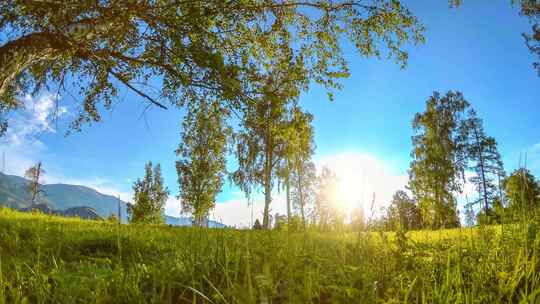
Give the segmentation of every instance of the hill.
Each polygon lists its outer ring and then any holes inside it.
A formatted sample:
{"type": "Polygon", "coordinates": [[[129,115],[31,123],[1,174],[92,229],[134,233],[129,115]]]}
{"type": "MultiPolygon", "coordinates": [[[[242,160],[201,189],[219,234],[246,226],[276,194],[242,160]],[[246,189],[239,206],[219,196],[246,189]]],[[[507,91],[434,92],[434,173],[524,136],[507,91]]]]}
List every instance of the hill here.
{"type": "MultiPolygon", "coordinates": [[[[169,225],[178,226],[191,226],[192,224],[192,218],[186,217],[177,217],[166,215],[165,218],[165,223],[169,225]]],[[[209,220],[208,223],[208,227],[211,228],[224,228],[227,226],[223,224],[222,223],[211,220],[209,220]]]]}
{"type": "MultiPolygon", "coordinates": [[[[117,215],[119,200],[118,198],[110,195],[103,194],[91,188],[79,185],[61,184],[45,184],[41,186],[45,193],[40,203],[40,209],[51,211],[46,213],[53,213],[68,216],[73,216],[76,214],[84,218],[98,218],[97,217],[106,218],[113,214],[117,215]]],[[[2,204],[15,209],[24,209],[29,207],[29,203],[31,199],[28,189],[29,181],[22,177],[0,173],[0,206],[2,204]]],[[[166,224],[178,226],[191,226],[191,219],[187,217],[177,217],[166,215],[165,220],[166,224]]],[[[120,205],[122,218],[122,222],[127,223],[127,203],[120,200],[120,205]]],[[[209,221],[209,227],[218,228],[222,228],[226,225],[213,221],[209,221]]]]}
{"type": "MultiPolygon", "coordinates": [[[[100,193],[93,189],[85,186],[64,184],[45,184],[40,186],[45,191],[40,203],[46,204],[51,209],[63,211],[73,208],[88,207],[94,209],[100,217],[106,218],[112,214],[117,214],[119,201],[116,197],[100,193]]],[[[22,177],[0,173],[0,204],[4,204],[12,208],[21,209],[28,208],[31,198],[28,189],[29,181],[22,177]]],[[[122,221],[127,222],[127,206],[126,202],[120,201],[120,205],[122,216],[122,221]]],[[[73,209],[72,212],[77,209],[73,209]]]]}

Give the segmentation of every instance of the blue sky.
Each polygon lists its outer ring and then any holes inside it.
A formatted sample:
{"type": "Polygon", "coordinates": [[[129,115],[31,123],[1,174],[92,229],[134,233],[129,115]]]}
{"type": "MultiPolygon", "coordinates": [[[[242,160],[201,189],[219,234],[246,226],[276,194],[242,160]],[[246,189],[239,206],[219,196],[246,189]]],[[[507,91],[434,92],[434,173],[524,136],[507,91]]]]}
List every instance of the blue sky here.
{"type": "MultiPolygon", "coordinates": [[[[434,91],[460,90],[483,119],[486,131],[497,139],[508,171],[514,169],[527,153],[528,166],[536,175],[540,175],[540,138],[538,121],[540,117],[540,78],[532,66],[535,59],[526,48],[521,33],[530,31],[530,25],[508,1],[467,1],[458,9],[450,9],[445,0],[435,1],[403,1],[427,28],[425,45],[409,47],[409,63],[404,71],[390,59],[363,58],[350,46],[344,47],[350,64],[351,77],[343,81],[344,89],[337,93],[334,102],[329,102],[323,89],[315,87],[301,97],[301,104],[315,116],[314,123],[317,148],[315,159],[317,163],[333,166],[353,188],[357,182],[356,196],[370,197],[374,191],[382,204],[406,182],[406,172],[410,161],[411,139],[411,123],[414,113],[422,111],[426,100],[434,91]]],[[[50,103],[42,101],[53,98],[45,93],[40,98],[29,100],[27,110],[15,115],[14,126],[6,138],[0,140],[0,147],[6,154],[7,172],[20,175],[33,161],[42,160],[48,172],[48,181],[84,184],[108,193],[119,193],[125,201],[130,199],[131,183],[143,174],[144,164],[148,160],[161,163],[165,180],[174,197],[177,193],[174,150],[178,144],[182,111],[175,109],[167,111],[152,109],[143,114],[144,106],[140,98],[129,93],[124,94],[112,111],[103,113],[103,123],[83,127],[83,132],[64,137],[66,126],[71,117],[68,96],[60,96],[60,106],[66,106],[67,111],[58,123],[51,123],[43,113],[51,109],[50,103]]],[[[245,199],[238,190],[227,185],[219,198],[215,216],[229,224],[245,224],[248,216],[245,199]]],[[[167,207],[167,212],[177,216],[178,203],[171,200],[167,207]]],[[[273,211],[283,210],[283,201],[280,193],[274,203],[273,211]]],[[[262,208],[262,197],[254,197],[255,217],[262,208]]]]}

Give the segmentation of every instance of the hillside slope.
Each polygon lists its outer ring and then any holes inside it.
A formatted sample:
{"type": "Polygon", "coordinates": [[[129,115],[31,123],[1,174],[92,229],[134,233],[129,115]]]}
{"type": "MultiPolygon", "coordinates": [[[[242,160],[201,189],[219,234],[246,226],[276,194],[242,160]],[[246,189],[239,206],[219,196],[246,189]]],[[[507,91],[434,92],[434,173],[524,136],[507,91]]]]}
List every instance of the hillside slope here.
{"type": "MultiPolygon", "coordinates": [[[[106,218],[113,214],[117,215],[119,200],[118,198],[110,195],[103,194],[91,188],[79,185],[59,184],[46,184],[41,186],[45,193],[39,202],[46,205],[51,209],[65,211],[72,213],[76,210],[82,210],[86,207],[95,210],[100,217],[106,218]]],[[[31,198],[28,189],[29,181],[22,177],[0,173],[0,205],[5,205],[11,208],[20,209],[28,208],[31,198]]],[[[177,217],[166,215],[165,220],[166,224],[177,226],[191,226],[191,218],[187,217],[177,217]]],[[[120,200],[122,222],[127,222],[127,203],[120,200]]],[[[226,226],[216,221],[209,221],[209,227],[216,228],[222,228],[226,226]]]]}
{"type": "MultiPolygon", "coordinates": [[[[116,197],[100,193],[93,189],[88,187],[78,185],[58,184],[45,184],[40,186],[44,193],[43,197],[39,201],[47,205],[51,208],[57,210],[64,210],[77,207],[89,207],[94,209],[101,217],[106,218],[112,214],[117,215],[119,202],[123,221],[127,223],[127,206],[126,202],[120,201],[116,197]]],[[[12,175],[8,175],[0,173],[0,202],[12,208],[20,209],[29,207],[31,199],[28,189],[29,181],[21,177],[12,175]]]]}

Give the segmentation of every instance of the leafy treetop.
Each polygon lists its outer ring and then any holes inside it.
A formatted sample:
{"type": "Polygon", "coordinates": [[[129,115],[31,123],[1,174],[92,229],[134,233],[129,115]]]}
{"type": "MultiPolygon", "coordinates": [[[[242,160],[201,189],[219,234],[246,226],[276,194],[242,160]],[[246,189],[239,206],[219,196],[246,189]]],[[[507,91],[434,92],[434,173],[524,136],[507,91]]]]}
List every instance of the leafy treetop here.
{"type": "Polygon", "coordinates": [[[105,0],[101,1],[79,0],[8,0],[0,2],[0,31],[5,34],[6,40],[0,47],[0,130],[4,132],[7,127],[6,113],[21,106],[18,96],[29,91],[36,92],[52,84],[58,85],[59,94],[73,87],[82,99],[79,103],[79,114],[71,127],[77,131],[84,123],[101,121],[100,109],[111,107],[121,88],[126,87],[139,95],[151,105],[166,108],[168,104],[180,106],[190,102],[197,102],[204,97],[212,97],[235,109],[261,93],[266,72],[270,67],[288,71],[294,76],[286,80],[298,89],[307,89],[312,82],[325,86],[329,91],[339,87],[338,79],[347,76],[349,72],[342,53],[340,42],[346,39],[353,43],[362,56],[381,56],[385,54],[405,66],[408,54],[403,47],[408,42],[424,42],[423,26],[399,0],[340,1],[318,0],[297,1],[293,0],[211,0],[207,1],[155,0],[105,0]]]}

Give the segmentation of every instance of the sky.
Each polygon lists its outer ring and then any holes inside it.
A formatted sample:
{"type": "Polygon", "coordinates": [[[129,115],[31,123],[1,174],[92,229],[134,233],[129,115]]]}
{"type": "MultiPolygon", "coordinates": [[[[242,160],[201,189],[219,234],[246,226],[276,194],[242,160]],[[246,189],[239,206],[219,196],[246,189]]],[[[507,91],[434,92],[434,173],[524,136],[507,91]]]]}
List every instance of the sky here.
{"type": "MultiPolygon", "coordinates": [[[[314,115],[315,140],[317,147],[314,160],[319,168],[325,165],[331,167],[342,180],[343,190],[353,202],[366,208],[375,194],[377,204],[383,206],[389,202],[394,191],[404,188],[407,182],[407,171],[410,161],[412,128],[411,124],[414,114],[423,111],[427,99],[434,91],[460,90],[484,121],[486,132],[496,138],[508,173],[524,162],[532,172],[540,177],[540,77],[532,66],[535,58],[526,47],[521,33],[530,31],[530,25],[508,1],[477,0],[467,1],[458,9],[450,9],[446,1],[403,1],[427,28],[425,45],[407,47],[409,54],[408,65],[404,70],[392,60],[362,57],[347,43],[344,48],[352,76],[343,81],[343,89],[335,94],[335,100],[330,102],[323,88],[313,87],[299,98],[302,106],[314,115]]],[[[138,96],[125,91],[111,111],[103,112],[103,122],[84,126],[82,132],[65,136],[68,124],[74,119],[74,109],[68,95],[62,96],[52,92],[43,92],[38,96],[24,98],[25,110],[13,113],[9,133],[0,140],[0,152],[5,153],[5,172],[21,176],[35,161],[42,161],[47,172],[45,182],[86,185],[104,193],[118,195],[125,201],[131,200],[133,182],[143,175],[145,162],[161,163],[164,179],[171,193],[166,206],[166,214],[179,216],[180,205],[176,198],[178,190],[174,151],[180,142],[181,109],[160,110],[154,107],[145,112],[145,105],[138,96]],[[55,111],[61,117],[55,121],[51,120],[55,111]]],[[[211,217],[228,225],[245,226],[262,215],[263,197],[260,193],[253,197],[251,208],[240,190],[227,182],[211,217]]],[[[283,194],[275,192],[271,213],[284,213],[285,205],[283,194]]],[[[472,189],[467,189],[468,195],[472,195],[472,189]]]]}

